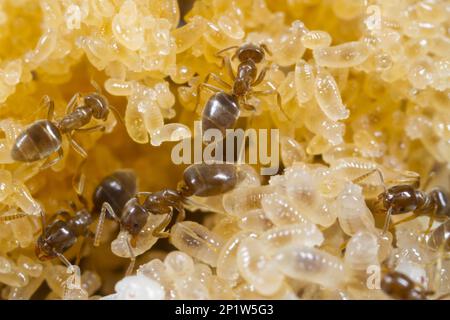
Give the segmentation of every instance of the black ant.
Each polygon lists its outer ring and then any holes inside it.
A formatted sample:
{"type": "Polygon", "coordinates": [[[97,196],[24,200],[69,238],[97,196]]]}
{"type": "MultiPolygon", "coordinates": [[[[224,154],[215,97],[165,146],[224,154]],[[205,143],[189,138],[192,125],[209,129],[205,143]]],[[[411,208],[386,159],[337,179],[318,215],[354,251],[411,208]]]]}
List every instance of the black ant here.
{"type": "Polygon", "coordinates": [[[431,215],[430,219],[428,231],[430,230],[434,220],[444,220],[450,218],[450,205],[449,201],[450,197],[447,191],[442,188],[435,188],[429,192],[418,190],[418,183],[412,185],[408,184],[404,184],[396,185],[387,189],[385,186],[382,172],[377,168],[353,180],[356,183],[366,178],[373,173],[378,173],[379,176],[385,190],[377,197],[376,206],[387,212],[383,232],[386,232],[389,226],[392,215],[402,214],[414,211],[414,215],[399,222],[397,224],[414,218],[418,215],[431,215]]]}
{"type": "Polygon", "coordinates": [[[131,235],[131,241],[127,239],[131,262],[126,274],[130,274],[134,267],[135,257],[132,249],[135,245],[136,237],[143,229],[150,214],[159,215],[163,214],[167,215],[158,227],[153,230],[152,235],[159,238],[169,237],[169,233],[164,231],[172,220],[174,208],[178,213],[177,221],[183,221],[185,216],[184,206],[187,197],[194,196],[204,197],[222,194],[234,188],[238,182],[238,175],[235,165],[229,164],[193,164],[184,170],[183,180],[176,189],[165,189],[155,192],[136,192],[137,186],[135,174],[130,170],[123,170],[117,171],[103,179],[94,192],[93,200],[95,208],[100,208],[100,215],[94,241],[94,247],[99,245],[101,235],[105,218],[113,219],[126,231],[131,235]],[[145,200],[141,203],[138,196],[145,196],[145,200]]]}
{"type": "MultiPolygon", "coordinates": [[[[396,271],[390,271],[383,275],[381,282],[381,287],[382,291],[391,297],[395,299],[408,300],[425,300],[430,295],[434,294],[434,292],[425,289],[416,283],[410,278],[406,275],[400,272],[396,271]]],[[[437,299],[441,299],[445,296],[442,296],[437,299]]]]}
{"type": "Polygon", "coordinates": [[[82,132],[105,131],[105,125],[96,125],[88,128],[84,128],[93,118],[99,120],[106,121],[110,110],[113,111],[117,119],[122,122],[121,117],[116,109],[110,105],[106,97],[100,93],[100,89],[96,83],[91,82],[98,91],[84,95],[78,93],[73,96],[66,107],[65,117],[57,121],[53,121],[54,115],[54,101],[48,96],[44,96],[41,103],[48,108],[47,120],[38,120],[31,124],[22,132],[18,136],[11,151],[11,156],[13,160],[21,162],[32,162],[47,158],[47,161],[40,167],[44,169],[54,165],[63,157],[62,142],[62,135],[66,135],[73,149],[83,158],[87,158],[87,153],[72,137],[74,131],[82,132]],[[58,157],[50,161],[49,156],[57,151],[58,157]]]}
{"type": "Polygon", "coordinates": [[[223,65],[225,65],[234,84],[230,85],[214,73],[210,73],[206,76],[205,81],[197,87],[197,107],[200,100],[200,93],[202,88],[206,88],[214,92],[207,102],[202,114],[202,128],[203,132],[211,128],[218,129],[224,134],[226,129],[233,128],[240,114],[240,106],[253,112],[255,108],[247,103],[248,96],[257,95],[269,95],[276,94],[279,109],[284,112],[281,106],[281,96],[269,82],[267,83],[273,88],[268,90],[258,91],[252,89],[263,81],[268,68],[264,67],[258,74],[258,69],[257,64],[264,60],[266,54],[271,55],[270,51],[265,44],[257,45],[249,43],[241,46],[233,46],[222,50],[216,53],[216,56],[222,57],[223,65]],[[228,93],[208,83],[211,77],[230,91],[228,93]],[[239,63],[236,76],[231,66],[231,61],[237,58],[239,63]],[[222,53],[233,49],[237,49],[231,58],[221,56],[222,53]]]}

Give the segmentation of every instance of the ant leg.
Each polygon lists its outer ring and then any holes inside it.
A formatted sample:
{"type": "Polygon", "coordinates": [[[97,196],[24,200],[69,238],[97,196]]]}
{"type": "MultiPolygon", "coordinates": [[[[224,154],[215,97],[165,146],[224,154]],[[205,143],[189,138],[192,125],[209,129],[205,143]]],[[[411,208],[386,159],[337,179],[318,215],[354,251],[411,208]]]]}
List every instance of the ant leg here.
{"type": "Polygon", "coordinates": [[[268,82],[267,83],[271,88],[271,89],[259,91],[252,91],[251,94],[256,95],[271,95],[276,94],[277,104],[278,107],[287,119],[291,121],[292,120],[287,114],[283,108],[282,105],[282,100],[281,96],[277,90],[273,87],[273,85],[268,82]]]}
{"type": "Polygon", "coordinates": [[[267,65],[266,67],[263,68],[259,74],[257,78],[252,84],[252,86],[256,86],[261,83],[264,79],[267,71],[268,69],[267,65]]]}
{"type": "Polygon", "coordinates": [[[80,93],[76,93],[70,100],[66,107],[65,114],[68,114],[73,112],[73,109],[75,106],[80,104],[79,99],[80,101],[81,95],[80,93]]]}
{"type": "Polygon", "coordinates": [[[119,122],[124,126],[125,126],[125,122],[122,116],[119,112],[114,106],[110,105],[109,104],[109,108],[113,113],[117,121],[119,122]]]}
{"type": "Polygon", "coordinates": [[[375,173],[377,173],[379,177],[383,187],[383,188],[386,193],[386,187],[383,175],[380,169],[378,168],[376,168],[352,180],[352,183],[356,184],[360,182],[365,179],[371,175],[375,173]]]}
{"type": "Polygon", "coordinates": [[[72,185],[75,191],[80,202],[80,204],[81,202],[86,209],[87,207],[87,201],[83,194],[84,192],[85,186],[86,176],[83,172],[83,168],[87,162],[87,158],[84,158],[79,165],[72,179],[72,185]]]}
{"type": "Polygon", "coordinates": [[[54,118],[54,101],[47,95],[45,95],[42,99],[40,103],[42,105],[48,108],[47,116],[47,120],[52,121],[54,118]]]}
{"type": "Polygon", "coordinates": [[[103,230],[103,227],[106,216],[106,213],[108,213],[112,216],[114,220],[120,224],[120,220],[117,216],[109,203],[105,202],[104,202],[102,206],[100,216],[98,221],[94,239],[94,247],[99,246],[101,234],[103,230]]]}
{"type": "Polygon", "coordinates": [[[72,134],[67,134],[68,139],[71,146],[82,158],[87,158],[87,152],[75,141],[71,135],[72,134]]]}
{"type": "Polygon", "coordinates": [[[392,207],[390,207],[387,212],[386,216],[382,233],[382,235],[386,234],[386,233],[388,230],[392,214],[393,210],[392,207]]]}
{"type": "Polygon", "coordinates": [[[98,131],[105,131],[106,127],[103,125],[97,125],[95,126],[94,126],[86,128],[79,128],[74,130],[74,131],[86,133],[98,131]]]}
{"type": "Polygon", "coordinates": [[[22,213],[19,213],[11,215],[0,216],[0,223],[2,223],[19,219],[23,218],[28,216],[28,214],[22,213]]]}
{"type": "Polygon", "coordinates": [[[57,154],[58,154],[56,158],[50,161],[49,162],[49,158],[41,165],[40,170],[44,170],[50,167],[51,167],[60,161],[63,157],[63,151],[61,147],[59,150],[58,148],[57,154]]]}
{"type": "Polygon", "coordinates": [[[229,75],[233,81],[236,79],[236,75],[235,75],[233,70],[232,68],[231,61],[229,57],[223,57],[222,63],[225,67],[229,75]]]}
{"type": "Polygon", "coordinates": [[[125,276],[128,276],[132,274],[134,267],[136,258],[131,245],[129,238],[127,238],[127,245],[129,250],[130,256],[130,260],[131,260],[126,272],[125,276]]]}
{"type": "Polygon", "coordinates": [[[207,83],[202,83],[198,85],[197,89],[197,93],[196,106],[194,111],[197,112],[198,107],[200,102],[200,96],[202,89],[207,89],[213,92],[220,92],[224,90],[214,86],[207,83]]]}
{"type": "Polygon", "coordinates": [[[177,217],[176,222],[181,222],[185,220],[186,214],[183,206],[180,206],[176,208],[178,212],[178,216],[177,217]]]}
{"type": "Polygon", "coordinates": [[[271,51],[266,44],[262,43],[261,45],[260,43],[260,47],[270,56],[272,56],[272,52],[271,51]]]}
{"type": "Polygon", "coordinates": [[[164,232],[165,228],[168,226],[171,221],[173,217],[173,210],[172,208],[169,214],[168,214],[161,224],[154,229],[152,233],[153,236],[155,237],[162,238],[166,238],[169,236],[169,232],[164,232]]]}
{"type": "Polygon", "coordinates": [[[212,72],[211,73],[207,73],[209,74],[205,77],[204,83],[208,83],[210,78],[214,79],[215,81],[219,83],[225,87],[229,89],[231,89],[231,85],[226,82],[223,80],[216,74],[212,72]]]}
{"type": "Polygon", "coordinates": [[[84,248],[85,241],[84,237],[82,237],[79,244],[79,248],[77,252],[75,264],[78,265],[79,265],[81,259],[81,255],[84,248]]]}
{"type": "MultiPolygon", "coordinates": [[[[223,57],[223,53],[233,49],[236,49],[240,47],[236,45],[235,46],[231,46],[220,50],[217,52],[216,52],[215,56],[219,58],[223,57]]],[[[234,53],[233,58],[234,60],[235,55],[234,53]]]]}
{"type": "Polygon", "coordinates": [[[101,87],[92,77],[90,80],[90,83],[98,93],[102,94],[103,92],[101,87]]]}
{"type": "Polygon", "coordinates": [[[63,254],[55,252],[55,253],[60,260],[67,268],[71,268],[72,266],[72,265],[63,254]]]}

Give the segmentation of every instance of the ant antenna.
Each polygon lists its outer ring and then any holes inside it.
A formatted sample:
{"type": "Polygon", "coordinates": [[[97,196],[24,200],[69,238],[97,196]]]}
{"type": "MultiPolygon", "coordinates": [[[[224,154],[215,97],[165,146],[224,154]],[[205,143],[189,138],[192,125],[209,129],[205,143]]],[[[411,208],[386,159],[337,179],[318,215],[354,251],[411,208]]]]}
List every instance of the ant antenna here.
{"type": "Polygon", "coordinates": [[[352,184],[353,183],[357,184],[371,175],[375,173],[377,173],[381,183],[385,193],[387,190],[383,174],[379,168],[376,168],[352,180],[352,184]]]}

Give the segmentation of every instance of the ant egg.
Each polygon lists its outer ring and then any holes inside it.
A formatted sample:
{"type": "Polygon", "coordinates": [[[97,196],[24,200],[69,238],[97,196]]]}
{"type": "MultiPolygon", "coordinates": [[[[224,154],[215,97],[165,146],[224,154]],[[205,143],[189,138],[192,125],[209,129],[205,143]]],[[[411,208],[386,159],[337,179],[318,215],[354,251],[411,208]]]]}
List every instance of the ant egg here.
{"type": "Polygon", "coordinates": [[[306,162],[308,159],[304,146],[300,143],[294,139],[283,135],[280,139],[280,144],[281,158],[284,166],[287,167],[292,166],[296,162],[306,162]]]}
{"type": "Polygon", "coordinates": [[[175,40],[176,46],[177,48],[176,53],[178,54],[183,52],[193,46],[193,44],[200,40],[205,30],[205,25],[206,21],[203,17],[199,16],[194,16],[188,23],[172,31],[172,35],[175,40]]]}
{"type": "Polygon", "coordinates": [[[138,9],[134,1],[126,0],[122,5],[118,14],[115,15],[112,22],[112,30],[115,36],[120,42],[123,45],[127,48],[134,51],[139,49],[143,46],[144,42],[144,33],[141,26],[139,24],[140,19],[138,17],[138,9]]]}
{"type": "Polygon", "coordinates": [[[264,295],[271,295],[278,291],[282,285],[284,278],[277,270],[277,262],[272,259],[268,254],[263,242],[253,238],[245,238],[239,245],[237,252],[237,263],[240,274],[243,278],[255,287],[256,291],[264,295]]]}
{"type": "Polygon", "coordinates": [[[219,253],[223,245],[223,239],[198,223],[189,221],[185,221],[176,224],[172,227],[170,239],[171,243],[178,249],[214,267],[216,266],[219,253]]]}
{"type": "Polygon", "coordinates": [[[223,279],[230,281],[234,283],[238,280],[239,276],[239,271],[237,265],[237,254],[240,243],[245,239],[249,237],[255,238],[257,236],[255,233],[248,231],[243,231],[238,233],[231,238],[225,243],[220,252],[217,263],[217,267],[216,271],[218,276],[223,279]]]}
{"type": "Polygon", "coordinates": [[[296,246],[285,247],[280,250],[275,257],[278,267],[285,275],[298,280],[316,283],[328,288],[338,288],[342,285],[345,278],[345,272],[343,263],[339,258],[321,250],[315,248],[295,245],[296,246]]]}
{"type": "Polygon", "coordinates": [[[12,184],[13,179],[11,173],[7,170],[2,170],[4,169],[0,170],[0,201],[4,201],[12,192],[13,191],[12,184]]]}
{"type": "Polygon", "coordinates": [[[189,300],[205,300],[209,298],[209,293],[206,286],[201,283],[195,278],[191,276],[182,277],[175,279],[174,283],[176,290],[179,295],[180,299],[189,300]]]}
{"type": "Polygon", "coordinates": [[[172,123],[163,126],[157,129],[151,133],[150,139],[153,146],[160,146],[164,142],[169,142],[180,141],[186,139],[191,139],[191,131],[187,126],[179,124],[172,123]]]}
{"type": "Polygon", "coordinates": [[[105,80],[104,86],[106,91],[112,95],[119,96],[130,96],[133,92],[133,82],[120,80],[118,79],[110,79],[112,78],[105,80]]]}

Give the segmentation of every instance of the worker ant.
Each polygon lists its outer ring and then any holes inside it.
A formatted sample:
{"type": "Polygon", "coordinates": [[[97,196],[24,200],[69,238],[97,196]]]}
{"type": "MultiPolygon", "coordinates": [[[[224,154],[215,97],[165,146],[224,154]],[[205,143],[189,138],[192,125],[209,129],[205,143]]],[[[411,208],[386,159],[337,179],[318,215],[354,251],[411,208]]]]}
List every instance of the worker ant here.
{"type": "Polygon", "coordinates": [[[135,261],[133,250],[136,244],[136,238],[143,229],[146,224],[150,214],[159,215],[167,215],[161,223],[153,230],[152,235],[159,238],[169,237],[169,233],[164,231],[172,220],[174,209],[178,212],[177,221],[183,221],[185,216],[184,205],[189,197],[193,195],[203,197],[218,195],[226,192],[234,188],[238,182],[238,175],[235,165],[226,164],[193,164],[184,170],[183,179],[177,189],[165,189],[155,192],[137,192],[137,183],[135,173],[130,170],[119,170],[103,179],[94,192],[93,198],[94,208],[100,208],[100,215],[94,239],[94,247],[99,245],[105,219],[113,219],[119,224],[121,229],[127,231],[131,236],[131,240],[127,240],[127,245],[129,250],[131,262],[126,274],[132,273],[135,261]],[[139,201],[141,196],[145,197],[144,202],[139,201]]]}
{"type": "Polygon", "coordinates": [[[122,122],[122,118],[114,107],[110,105],[106,97],[100,93],[100,89],[96,83],[92,82],[97,91],[84,95],[77,93],[73,96],[67,105],[65,115],[59,120],[54,121],[54,101],[48,96],[44,96],[40,103],[48,108],[47,119],[37,120],[20,133],[15,142],[11,151],[11,156],[13,160],[21,162],[32,162],[47,158],[46,162],[41,166],[41,170],[52,166],[62,159],[63,155],[62,144],[62,136],[66,135],[71,146],[83,158],[87,157],[86,151],[74,140],[72,136],[74,132],[84,132],[105,131],[105,125],[97,125],[85,128],[84,126],[88,124],[92,119],[96,119],[106,121],[110,111],[114,113],[117,119],[122,122]],[[54,160],[49,160],[50,155],[56,152],[57,156],[54,160]]]}
{"type": "Polygon", "coordinates": [[[216,73],[210,73],[206,76],[205,81],[197,87],[197,107],[199,103],[201,90],[205,88],[215,92],[208,100],[202,114],[202,128],[203,132],[212,128],[220,130],[224,134],[227,129],[233,128],[240,114],[241,107],[250,111],[254,111],[254,106],[250,105],[247,101],[250,96],[261,95],[269,95],[276,94],[278,107],[284,113],[281,102],[281,97],[277,90],[268,82],[272,88],[268,90],[256,91],[253,88],[260,84],[264,80],[268,67],[264,67],[258,74],[258,69],[257,64],[264,60],[266,54],[271,55],[271,53],[265,44],[257,45],[250,43],[239,46],[233,46],[219,51],[215,55],[222,58],[222,65],[225,65],[233,82],[232,85],[224,81],[216,73]],[[227,93],[222,89],[208,83],[210,77],[230,91],[227,93]],[[231,61],[237,58],[240,62],[237,69],[236,75],[231,66],[231,61]],[[237,49],[231,58],[222,56],[223,53],[233,49],[237,49]]]}
{"type": "Polygon", "coordinates": [[[414,218],[419,215],[429,215],[430,219],[428,231],[430,230],[434,220],[444,220],[450,218],[450,196],[448,192],[442,188],[436,187],[429,192],[425,192],[418,189],[418,178],[415,184],[401,184],[386,188],[383,175],[380,169],[376,168],[365,174],[353,180],[354,183],[358,183],[372,174],[377,173],[382,183],[384,190],[378,197],[376,201],[377,206],[386,212],[386,217],[383,232],[385,233],[388,229],[392,215],[402,214],[410,212],[415,213],[411,218],[407,218],[399,222],[400,223],[414,218]]]}

